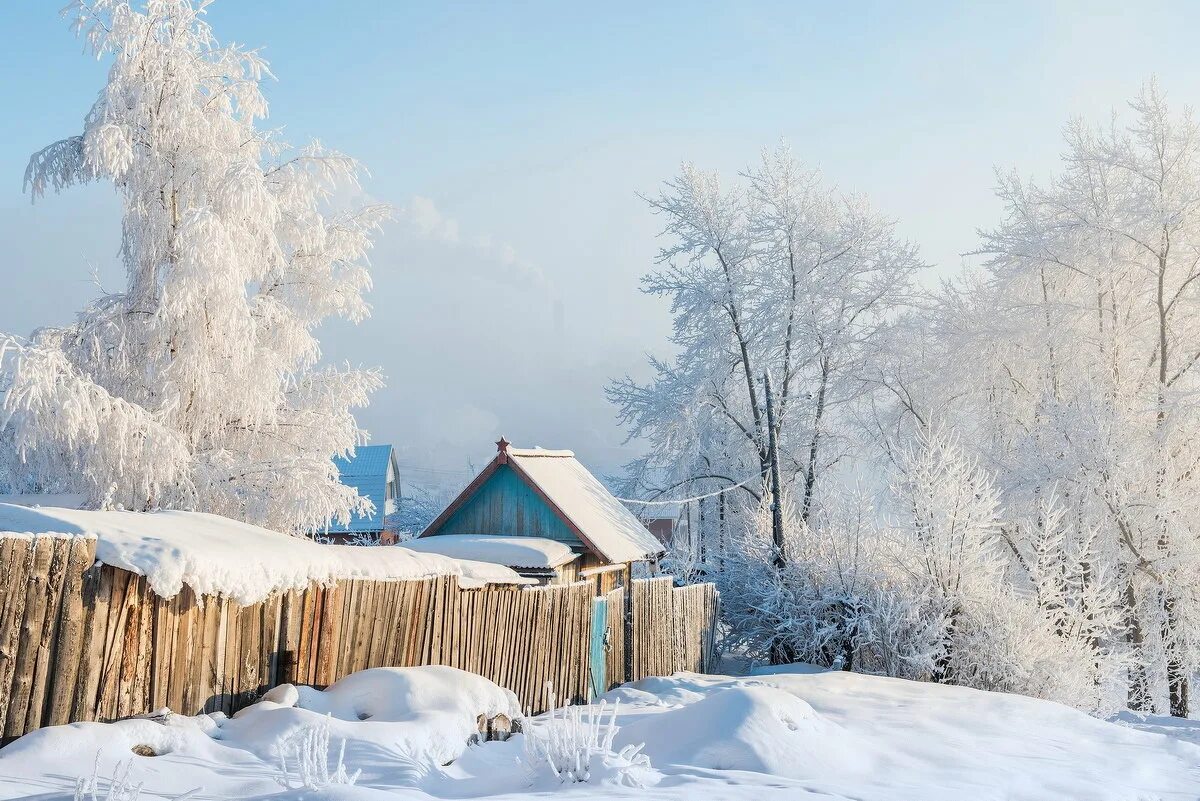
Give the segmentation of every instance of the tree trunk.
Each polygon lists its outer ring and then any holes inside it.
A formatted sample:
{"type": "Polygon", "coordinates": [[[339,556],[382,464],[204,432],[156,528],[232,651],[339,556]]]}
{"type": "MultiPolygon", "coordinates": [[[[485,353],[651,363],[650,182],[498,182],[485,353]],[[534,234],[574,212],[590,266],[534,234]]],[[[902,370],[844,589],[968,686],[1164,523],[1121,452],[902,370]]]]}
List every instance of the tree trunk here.
{"type": "Polygon", "coordinates": [[[772,386],[769,373],[764,373],[768,430],[768,449],[770,468],[770,482],[772,529],[772,539],[774,547],[774,566],[781,569],[785,563],[785,548],[783,527],[778,445],[778,432],[776,426],[772,386]]]}
{"type": "Polygon", "coordinates": [[[1135,663],[1131,666],[1127,692],[1127,702],[1130,709],[1137,711],[1149,711],[1150,698],[1145,667],[1140,663],[1144,656],[1144,633],[1137,612],[1136,596],[1131,577],[1127,582],[1125,592],[1125,600],[1128,628],[1126,638],[1134,653],[1135,663]]]}
{"type": "Polygon", "coordinates": [[[809,520],[817,475],[817,462],[819,453],[820,433],[825,406],[830,367],[828,359],[826,356],[822,360],[821,377],[816,402],[814,417],[814,427],[809,449],[807,469],[804,474],[804,487],[801,508],[801,520],[807,524],[809,520]]]}
{"type": "MultiPolygon", "coordinates": [[[[774,548],[773,564],[777,572],[781,572],[786,564],[783,524],[777,434],[772,386],[769,373],[764,373],[765,394],[768,436],[768,449],[770,464],[770,485],[772,529],[772,540],[774,548]]],[[[770,661],[772,665],[788,664],[795,661],[795,651],[776,636],[770,648],[770,661]]]]}
{"type": "Polygon", "coordinates": [[[1189,717],[1189,679],[1180,646],[1172,634],[1176,631],[1178,623],[1177,619],[1176,600],[1169,589],[1164,591],[1164,629],[1163,634],[1167,660],[1167,673],[1169,696],[1170,715],[1182,718],[1189,717]]]}

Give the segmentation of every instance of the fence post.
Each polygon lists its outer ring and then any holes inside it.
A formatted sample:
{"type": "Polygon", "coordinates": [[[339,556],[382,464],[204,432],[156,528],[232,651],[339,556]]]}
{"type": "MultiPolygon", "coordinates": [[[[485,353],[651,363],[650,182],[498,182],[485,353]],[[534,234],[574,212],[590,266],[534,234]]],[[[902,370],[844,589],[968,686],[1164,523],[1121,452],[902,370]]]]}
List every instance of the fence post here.
{"type": "Polygon", "coordinates": [[[634,586],[630,575],[625,584],[623,611],[624,647],[623,655],[624,663],[624,682],[634,681],[634,650],[636,646],[634,635],[634,619],[633,606],[634,586]]]}

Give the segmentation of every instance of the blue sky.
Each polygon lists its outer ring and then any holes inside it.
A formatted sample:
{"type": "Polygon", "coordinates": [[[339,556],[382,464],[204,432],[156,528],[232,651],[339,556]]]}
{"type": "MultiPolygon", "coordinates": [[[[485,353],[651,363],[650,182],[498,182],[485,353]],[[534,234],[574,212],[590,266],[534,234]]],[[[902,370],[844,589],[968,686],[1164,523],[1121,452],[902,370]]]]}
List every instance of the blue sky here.
{"type": "MultiPolygon", "coordinates": [[[[408,463],[453,479],[485,459],[500,432],[519,444],[570,448],[604,471],[632,456],[601,392],[608,377],[645,374],[644,353],[667,353],[668,309],[638,292],[638,277],[653,264],[658,226],[635,193],[651,192],[686,160],[733,174],[782,138],[840,187],[865,193],[921,247],[933,280],[958,268],[977,227],[994,224],[1000,211],[991,195],[993,164],[1044,176],[1061,150],[1060,128],[1072,114],[1102,119],[1154,73],[1177,104],[1196,102],[1200,62],[1194,48],[1200,4],[1139,3],[877,4],[725,3],[440,3],[290,0],[219,0],[208,15],[220,39],[261,46],[279,80],[267,85],[272,123],[300,144],[313,137],[362,160],[371,172],[366,191],[403,209],[374,251],[374,318],[357,328],[331,323],[322,336],[328,358],[383,366],[390,384],[361,416],[376,441],[394,441],[408,463]]],[[[39,325],[64,322],[95,293],[90,272],[117,286],[118,210],[107,187],[80,188],[32,206],[20,188],[28,154],[75,131],[104,79],[104,66],[86,57],[56,12],[63,0],[0,3],[0,101],[8,124],[0,127],[0,240],[5,244],[0,330],[24,333],[39,325]]]]}

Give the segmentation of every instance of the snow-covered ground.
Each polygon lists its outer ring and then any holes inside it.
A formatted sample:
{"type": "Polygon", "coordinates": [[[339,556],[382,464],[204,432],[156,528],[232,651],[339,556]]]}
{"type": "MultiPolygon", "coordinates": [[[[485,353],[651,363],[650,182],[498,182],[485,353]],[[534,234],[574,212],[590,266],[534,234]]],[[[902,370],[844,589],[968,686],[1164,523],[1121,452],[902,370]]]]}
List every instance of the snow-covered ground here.
{"type": "Polygon", "coordinates": [[[0,798],[73,799],[79,779],[98,776],[96,798],[104,798],[114,776],[128,787],[142,785],[141,798],[240,799],[263,797],[357,801],[371,799],[488,798],[518,799],[562,795],[577,799],[831,799],[948,801],[992,799],[1190,799],[1200,798],[1199,724],[1152,720],[1100,721],[1056,704],[1011,695],[803,668],[742,678],[688,674],[646,680],[614,690],[599,704],[579,709],[578,720],[541,716],[526,723],[526,732],[507,741],[468,745],[478,716],[515,715],[515,697],[486,680],[450,667],[364,670],[322,691],[286,685],[229,720],[219,715],[62,726],[37,731],[0,751],[0,798]],[[542,755],[572,753],[572,738],[594,740],[589,782],[562,782],[542,755]],[[608,722],[616,701],[615,727],[587,725],[608,722]]]}

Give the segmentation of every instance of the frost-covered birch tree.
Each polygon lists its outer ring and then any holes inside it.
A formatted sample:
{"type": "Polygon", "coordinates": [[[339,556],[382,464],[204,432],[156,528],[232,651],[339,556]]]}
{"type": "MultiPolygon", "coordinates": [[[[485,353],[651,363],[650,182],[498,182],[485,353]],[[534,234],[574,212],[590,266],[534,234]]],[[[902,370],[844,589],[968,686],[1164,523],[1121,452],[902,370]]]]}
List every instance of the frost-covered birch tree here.
{"type": "Polygon", "coordinates": [[[671,299],[677,355],[671,360],[653,360],[655,378],[645,385],[629,380],[617,381],[608,389],[632,435],[647,440],[650,454],[632,470],[638,490],[649,495],[718,490],[761,475],[734,494],[721,495],[700,510],[708,524],[721,528],[732,515],[753,510],[770,486],[770,418],[777,429],[782,492],[795,497],[802,522],[812,516],[821,477],[854,450],[848,411],[869,388],[864,380],[921,265],[914,247],[897,236],[893,224],[857,196],[838,192],[781,148],[767,154],[731,186],[689,164],[647,203],[665,222],[659,269],[644,277],[644,291],[671,299]],[[769,409],[765,375],[774,382],[773,407],[769,409]]]}
{"type": "Polygon", "coordinates": [[[102,295],[66,327],[40,329],[27,338],[2,339],[0,483],[16,491],[82,492],[96,506],[197,508],[297,533],[363,508],[365,502],[340,483],[332,460],[364,439],[352,413],[381,382],[377,371],[322,366],[315,328],[330,315],[357,321],[368,315],[366,254],[385,207],[341,208],[332,193],[356,186],[357,163],[316,143],[296,152],[262,124],[268,109],[259,83],[270,74],[258,52],[218,43],[204,18],[205,0],[148,0],[141,11],[125,0],[78,0],[67,9],[93,55],[111,62],[107,83],[84,119],[82,133],[52,144],[31,157],[24,181],[33,198],[88,181],[111,181],[124,208],[120,253],[128,275],[123,291],[102,295]]]}

